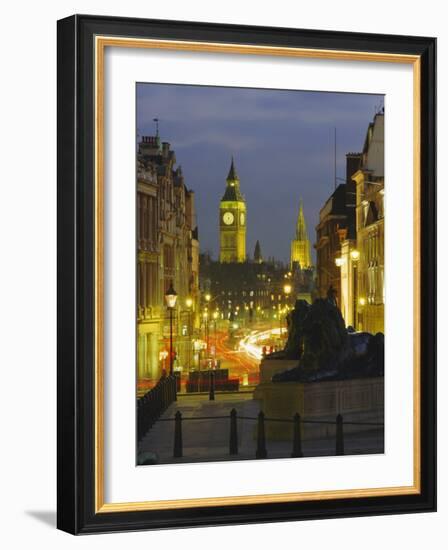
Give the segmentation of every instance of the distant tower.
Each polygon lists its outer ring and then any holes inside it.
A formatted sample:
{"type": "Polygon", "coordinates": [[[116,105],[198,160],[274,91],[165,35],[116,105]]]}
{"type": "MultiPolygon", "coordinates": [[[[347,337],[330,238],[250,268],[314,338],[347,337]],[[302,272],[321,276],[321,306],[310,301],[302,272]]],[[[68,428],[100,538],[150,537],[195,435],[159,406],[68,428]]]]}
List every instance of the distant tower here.
{"type": "Polygon", "coordinates": [[[254,251],[254,262],[259,264],[263,263],[263,258],[262,256],[260,244],[258,240],[257,239],[254,251]]]}
{"type": "Polygon", "coordinates": [[[245,200],[240,190],[240,181],[235,169],[233,157],[232,158],[230,169],[226,181],[226,189],[220,203],[220,263],[230,263],[234,262],[241,263],[246,261],[246,205],[245,200]]]}
{"type": "Polygon", "coordinates": [[[307,269],[312,267],[311,250],[310,243],[307,232],[305,219],[303,211],[303,203],[301,198],[300,203],[299,212],[297,220],[295,239],[291,241],[291,258],[290,262],[291,268],[298,267],[302,269],[307,269]]]}

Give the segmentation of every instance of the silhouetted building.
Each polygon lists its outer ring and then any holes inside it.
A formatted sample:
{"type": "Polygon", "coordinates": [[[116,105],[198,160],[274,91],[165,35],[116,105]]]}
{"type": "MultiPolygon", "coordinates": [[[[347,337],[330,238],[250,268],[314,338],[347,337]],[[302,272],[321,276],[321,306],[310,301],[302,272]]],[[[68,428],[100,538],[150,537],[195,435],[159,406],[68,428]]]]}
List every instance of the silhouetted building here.
{"type": "MultiPolygon", "coordinates": [[[[294,290],[289,295],[285,294],[284,286],[286,282],[290,282],[290,273],[287,267],[282,262],[269,261],[257,262],[253,261],[241,263],[222,263],[212,260],[206,255],[201,255],[201,266],[200,275],[202,292],[209,292],[211,296],[210,311],[216,311],[219,315],[219,319],[226,320],[242,325],[255,321],[266,321],[278,319],[279,312],[283,318],[286,314],[286,305],[290,307],[294,299],[294,290]]],[[[291,281],[292,287],[295,282],[291,281]]]]}
{"type": "Polygon", "coordinates": [[[254,262],[259,264],[263,262],[263,259],[261,251],[261,247],[259,242],[257,239],[254,251],[254,262]]]}
{"type": "Polygon", "coordinates": [[[319,213],[319,222],[316,228],[316,258],[317,292],[318,296],[323,298],[327,296],[328,289],[332,286],[335,290],[340,288],[340,271],[336,264],[336,260],[340,255],[341,240],[346,236],[351,223],[350,217],[354,215],[354,208],[347,207],[347,203],[350,196],[347,192],[347,184],[340,184],[331,195],[319,213]]]}

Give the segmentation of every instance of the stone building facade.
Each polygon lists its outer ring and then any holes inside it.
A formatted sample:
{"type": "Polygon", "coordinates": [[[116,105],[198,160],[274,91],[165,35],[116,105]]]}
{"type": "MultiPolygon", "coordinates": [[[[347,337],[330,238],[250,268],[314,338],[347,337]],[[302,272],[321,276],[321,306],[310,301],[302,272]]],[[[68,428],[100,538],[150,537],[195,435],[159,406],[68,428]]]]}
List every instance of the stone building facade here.
{"type": "Polygon", "coordinates": [[[355,206],[353,198],[355,185],[351,182],[338,185],[319,212],[319,222],[316,228],[316,288],[318,297],[326,297],[330,287],[336,291],[336,300],[340,306],[341,273],[336,261],[341,253],[341,242],[350,236],[351,230],[354,226],[355,212],[355,206]]]}
{"type": "Polygon", "coordinates": [[[349,153],[353,157],[360,159],[351,166],[351,176],[347,170],[347,177],[353,181],[354,189],[355,218],[354,216],[355,229],[354,233],[341,234],[340,252],[335,261],[340,273],[340,308],[347,326],[373,333],[384,332],[384,303],[385,299],[384,286],[384,112],[377,113],[368,127],[362,153],[349,153]]]}
{"type": "Polygon", "coordinates": [[[368,128],[362,155],[361,167],[353,176],[356,186],[356,211],[357,249],[359,253],[357,291],[357,310],[358,329],[373,333],[384,332],[384,310],[385,296],[384,273],[384,237],[384,113],[378,113],[368,128]]]}
{"type": "Polygon", "coordinates": [[[199,296],[199,248],[193,192],[186,187],[180,165],[176,168],[176,157],[168,142],[161,143],[158,133],[156,136],[143,136],[139,144],[137,156],[137,366],[138,380],[156,381],[169,365],[168,351],[169,327],[169,318],[165,303],[165,293],[171,283],[179,296],[174,314],[174,346],[177,364],[183,365],[187,363],[194,329],[199,296]]]}

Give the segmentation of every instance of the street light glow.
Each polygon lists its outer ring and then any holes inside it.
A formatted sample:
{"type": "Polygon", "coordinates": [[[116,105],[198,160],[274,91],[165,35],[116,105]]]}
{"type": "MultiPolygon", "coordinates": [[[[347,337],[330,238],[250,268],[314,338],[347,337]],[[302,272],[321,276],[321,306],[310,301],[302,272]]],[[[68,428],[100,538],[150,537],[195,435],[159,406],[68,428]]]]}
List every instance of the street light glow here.
{"type": "Polygon", "coordinates": [[[284,292],[287,296],[288,295],[290,294],[292,290],[292,286],[289,284],[285,284],[284,287],[284,292]]]}
{"type": "Polygon", "coordinates": [[[351,251],[350,255],[352,259],[352,260],[357,261],[359,258],[360,254],[358,250],[355,249],[351,251]]]}
{"type": "Polygon", "coordinates": [[[174,289],[172,283],[171,283],[169,288],[168,289],[165,294],[165,298],[167,306],[169,309],[173,309],[175,307],[177,299],[177,293],[174,289]]]}

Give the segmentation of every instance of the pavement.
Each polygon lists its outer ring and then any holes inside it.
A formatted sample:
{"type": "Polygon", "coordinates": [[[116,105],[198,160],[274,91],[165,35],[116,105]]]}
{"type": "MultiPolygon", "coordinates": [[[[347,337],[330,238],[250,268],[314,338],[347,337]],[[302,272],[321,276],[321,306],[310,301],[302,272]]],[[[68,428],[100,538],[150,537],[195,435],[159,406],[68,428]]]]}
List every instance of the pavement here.
{"type": "MultiPolygon", "coordinates": [[[[260,409],[258,401],[253,399],[252,391],[234,393],[215,393],[215,401],[209,401],[208,394],[178,394],[178,400],[172,404],[144,437],[138,448],[139,453],[154,453],[158,458],[159,464],[254,459],[257,444],[256,437],[256,419],[260,409]],[[178,410],[182,413],[183,458],[173,458],[174,436],[174,416],[178,410]],[[237,425],[238,437],[238,455],[229,455],[230,415],[232,408],[236,408],[238,419],[237,425]],[[200,417],[225,417],[214,419],[200,419],[200,417]]],[[[375,430],[359,434],[345,434],[344,440],[345,454],[368,454],[384,452],[383,430],[375,430]]],[[[302,441],[303,456],[330,456],[335,454],[335,438],[302,441]]],[[[290,458],[292,449],[292,441],[276,441],[266,440],[268,458],[290,458]]]]}

